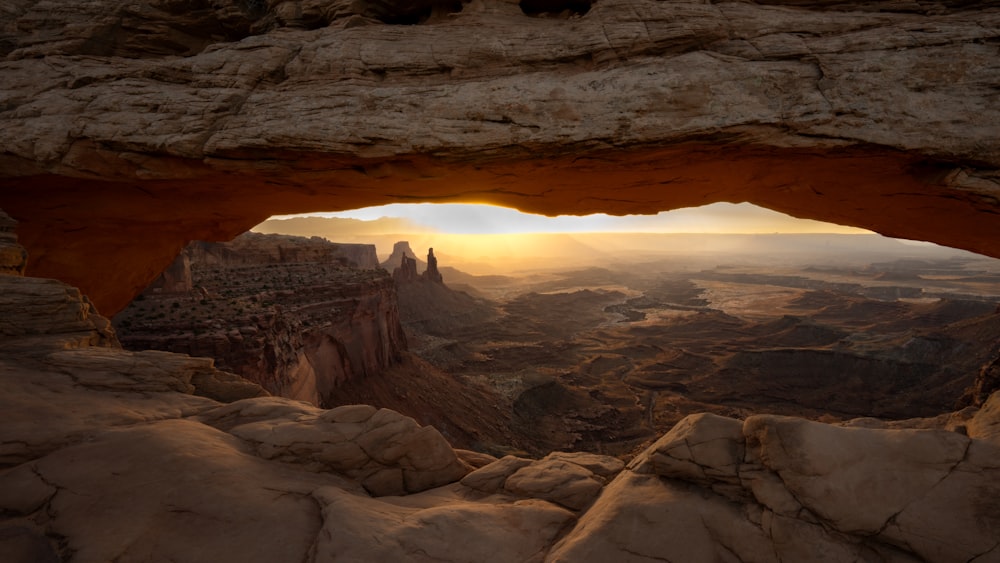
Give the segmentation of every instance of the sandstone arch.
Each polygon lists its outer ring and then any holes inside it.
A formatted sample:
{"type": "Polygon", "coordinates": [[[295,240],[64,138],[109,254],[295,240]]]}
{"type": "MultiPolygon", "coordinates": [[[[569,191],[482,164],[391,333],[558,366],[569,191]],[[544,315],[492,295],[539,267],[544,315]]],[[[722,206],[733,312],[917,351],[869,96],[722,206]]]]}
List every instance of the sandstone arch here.
{"type": "Polygon", "coordinates": [[[337,0],[299,2],[294,10],[318,29],[285,26],[290,3],[269,3],[266,13],[250,16],[222,7],[179,13],[153,1],[141,15],[130,2],[106,0],[78,8],[74,2],[12,2],[0,48],[5,89],[0,106],[0,206],[21,222],[21,240],[30,250],[29,274],[60,278],[82,288],[106,314],[113,314],[164,268],[189,239],[229,239],[272,214],[342,209],[400,201],[477,201],[542,213],[645,213],[721,201],[746,201],[801,217],[865,227],[887,235],[931,241],[1000,257],[1000,9],[987,2],[941,0],[884,7],[872,2],[697,3],[644,0],[600,0],[582,15],[564,18],[527,17],[514,0],[482,0],[416,25],[388,25],[337,0]]]}

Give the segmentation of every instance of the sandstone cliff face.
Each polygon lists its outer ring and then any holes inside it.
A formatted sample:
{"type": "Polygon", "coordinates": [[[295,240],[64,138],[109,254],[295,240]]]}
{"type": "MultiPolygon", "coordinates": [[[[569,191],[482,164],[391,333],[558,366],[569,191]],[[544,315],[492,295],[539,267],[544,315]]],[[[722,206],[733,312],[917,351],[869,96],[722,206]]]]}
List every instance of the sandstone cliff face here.
{"type": "Polygon", "coordinates": [[[162,352],[129,352],[105,341],[96,315],[64,317],[51,312],[90,309],[75,290],[52,280],[0,275],[0,295],[23,297],[0,302],[7,333],[0,343],[0,487],[0,551],[7,561],[222,561],[261,562],[315,560],[491,562],[717,561],[996,561],[1000,555],[1000,510],[995,501],[1000,468],[1000,394],[994,393],[984,405],[937,418],[888,423],[867,418],[836,426],[765,414],[740,420],[710,415],[690,416],[628,464],[602,455],[555,452],[539,460],[508,456],[501,459],[451,449],[438,432],[393,412],[358,404],[325,410],[277,397],[246,398],[227,404],[195,395],[206,381],[237,395],[255,389],[244,381],[229,381],[206,360],[162,352]]]}
{"type": "Polygon", "coordinates": [[[379,267],[375,246],[368,244],[356,244],[332,243],[320,237],[308,238],[274,234],[268,235],[248,232],[224,243],[216,243],[196,241],[187,247],[183,254],[189,259],[203,266],[216,267],[262,266],[269,264],[302,263],[322,263],[337,264],[362,269],[371,269],[379,267]]]}
{"type": "Polygon", "coordinates": [[[376,376],[394,363],[407,344],[399,319],[395,287],[391,278],[383,270],[361,270],[344,266],[340,246],[314,239],[252,234],[239,237],[232,243],[193,243],[178,260],[189,260],[193,290],[176,293],[155,286],[115,318],[123,344],[131,350],[156,349],[214,358],[220,366],[259,384],[273,394],[307,401],[315,405],[329,404],[342,382],[376,376]]]}
{"type": "Polygon", "coordinates": [[[14,0],[5,3],[2,34],[4,89],[0,106],[0,205],[22,223],[22,241],[34,251],[30,268],[77,283],[104,311],[116,312],[161,272],[188,240],[226,240],[273,214],[357,207],[399,201],[474,201],[504,204],[539,213],[646,213],[719,201],[749,201],[793,215],[865,227],[890,235],[932,241],[1000,256],[998,107],[1000,11],[993,2],[956,0],[905,2],[700,2],[639,0],[555,3],[482,0],[466,3],[411,3],[323,1],[187,5],[117,0],[29,2],[14,0]],[[110,282],[103,273],[124,262],[131,267],[110,282]]]}
{"type": "Polygon", "coordinates": [[[27,253],[25,248],[17,243],[17,236],[14,232],[17,222],[4,212],[0,211],[0,274],[15,275],[23,275],[27,260],[27,253]]]}

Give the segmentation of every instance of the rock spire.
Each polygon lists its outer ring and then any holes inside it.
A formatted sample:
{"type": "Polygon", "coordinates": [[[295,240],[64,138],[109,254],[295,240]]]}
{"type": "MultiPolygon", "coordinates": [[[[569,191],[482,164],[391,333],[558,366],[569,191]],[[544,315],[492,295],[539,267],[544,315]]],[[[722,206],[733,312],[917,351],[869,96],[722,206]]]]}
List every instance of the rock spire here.
{"type": "Polygon", "coordinates": [[[437,265],[437,259],[434,255],[433,248],[429,248],[427,258],[427,268],[423,274],[423,279],[437,283],[443,283],[443,277],[439,271],[437,265]]]}
{"type": "Polygon", "coordinates": [[[395,243],[392,254],[382,265],[386,269],[392,269],[394,279],[399,283],[411,283],[419,281],[427,281],[443,285],[443,277],[438,269],[438,263],[433,248],[428,248],[427,261],[425,265],[415,256],[407,241],[400,241],[395,243]]]}
{"type": "Polygon", "coordinates": [[[412,258],[404,254],[400,258],[400,266],[393,270],[393,277],[397,283],[409,283],[414,282],[420,279],[417,273],[417,262],[415,258],[412,258]]]}

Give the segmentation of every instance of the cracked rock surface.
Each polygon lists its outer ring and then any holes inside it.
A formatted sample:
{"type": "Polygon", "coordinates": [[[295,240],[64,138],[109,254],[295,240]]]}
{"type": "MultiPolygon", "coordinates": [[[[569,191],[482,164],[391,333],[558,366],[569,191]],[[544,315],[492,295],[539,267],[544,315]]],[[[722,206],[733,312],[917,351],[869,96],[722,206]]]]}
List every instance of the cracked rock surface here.
{"type": "Polygon", "coordinates": [[[104,314],[115,314],[168,265],[188,240],[227,240],[271,215],[364,207],[394,202],[489,202],[544,214],[649,213],[722,201],[754,203],[792,215],[869,228],[886,235],[932,241],[999,257],[1000,221],[1000,7],[987,0],[777,1],[602,0],[594,2],[540,2],[542,10],[511,0],[388,2],[325,0],[202,2],[99,0],[0,1],[0,205],[21,223],[22,244],[32,249],[28,272],[67,281],[87,293],[104,314]]]}
{"type": "Polygon", "coordinates": [[[453,450],[437,431],[392,411],[359,404],[326,410],[283,398],[245,395],[254,387],[229,380],[207,360],[168,353],[136,354],[121,350],[101,319],[74,289],[50,280],[0,276],[6,299],[0,313],[6,321],[0,354],[0,552],[5,562],[385,561],[510,562],[784,561],[994,562],[1000,558],[1000,406],[1000,394],[950,417],[885,423],[869,419],[834,426],[782,416],[756,415],[742,421],[706,414],[689,416],[629,464],[598,454],[555,452],[538,461],[510,456],[495,460],[453,450]],[[210,381],[231,394],[223,400],[198,395],[199,382],[210,381]],[[463,458],[486,464],[474,471],[463,458]]]}

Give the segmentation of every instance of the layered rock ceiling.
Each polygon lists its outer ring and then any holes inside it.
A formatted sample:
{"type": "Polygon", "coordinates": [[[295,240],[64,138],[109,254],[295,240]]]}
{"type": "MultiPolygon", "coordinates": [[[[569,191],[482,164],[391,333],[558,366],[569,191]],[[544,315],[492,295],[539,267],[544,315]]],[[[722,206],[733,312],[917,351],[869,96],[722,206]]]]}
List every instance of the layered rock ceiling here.
{"type": "Polygon", "coordinates": [[[0,77],[0,206],[21,222],[21,239],[32,252],[28,272],[62,279],[82,288],[105,314],[113,314],[166,267],[187,241],[229,239],[272,214],[353,208],[392,202],[489,202],[540,213],[645,213],[722,201],[748,201],[793,215],[864,227],[889,235],[933,241],[1000,257],[1000,8],[989,0],[763,0],[759,2],[620,0],[425,0],[421,2],[324,0],[69,1],[4,0],[0,5],[0,77]]]}

